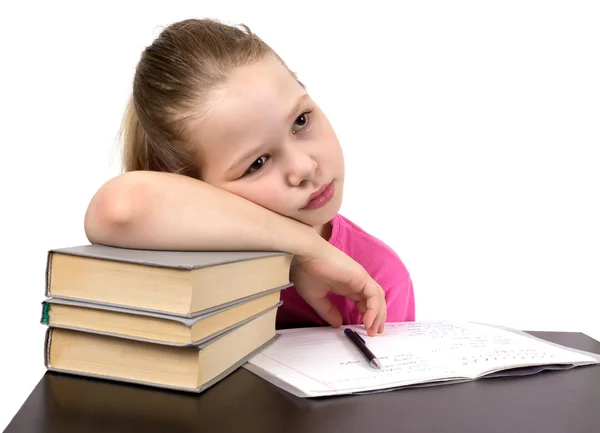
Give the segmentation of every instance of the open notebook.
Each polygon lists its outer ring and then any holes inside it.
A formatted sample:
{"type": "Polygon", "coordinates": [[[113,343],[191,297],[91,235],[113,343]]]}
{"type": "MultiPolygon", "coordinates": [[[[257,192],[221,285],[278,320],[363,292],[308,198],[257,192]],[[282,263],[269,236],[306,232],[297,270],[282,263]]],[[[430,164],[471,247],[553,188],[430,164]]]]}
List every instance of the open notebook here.
{"type": "Polygon", "coordinates": [[[546,369],[565,369],[583,365],[600,363],[600,355],[572,349],[542,340],[520,331],[483,324],[444,322],[409,322],[405,323],[386,323],[385,333],[369,338],[362,326],[348,326],[360,334],[369,348],[381,363],[381,370],[374,369],[344,334],[344,328],[338,329],[326,327],[279,330],[280,338],[272,345],[251,358],[243,367],[299,397],[315,397],[381,391],[410,386],[424,386],[458,382],[493,376],[533,374],[546,369]]]}

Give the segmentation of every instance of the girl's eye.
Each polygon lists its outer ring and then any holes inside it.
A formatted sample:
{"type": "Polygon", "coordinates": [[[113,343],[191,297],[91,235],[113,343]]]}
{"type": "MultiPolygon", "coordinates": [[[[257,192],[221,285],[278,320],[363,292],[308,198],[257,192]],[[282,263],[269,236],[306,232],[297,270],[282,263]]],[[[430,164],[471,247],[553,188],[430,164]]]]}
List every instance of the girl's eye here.
{"type": "Polygon", "coordinates": [[[260,170],[268,160],[268,156],[267,155],[263,155],[253,162],[249,168],[248,168],[244,174],[245,175],[251,174],[255,172],[260,170]]]}
{"type": "Polygon", "coordinates": [[[293,126],[292,133],[294,133],[302,129],[308,124],[309,120],[309,116],[310,112],[305,112],[296,118],[296,119],[293,126]]]}

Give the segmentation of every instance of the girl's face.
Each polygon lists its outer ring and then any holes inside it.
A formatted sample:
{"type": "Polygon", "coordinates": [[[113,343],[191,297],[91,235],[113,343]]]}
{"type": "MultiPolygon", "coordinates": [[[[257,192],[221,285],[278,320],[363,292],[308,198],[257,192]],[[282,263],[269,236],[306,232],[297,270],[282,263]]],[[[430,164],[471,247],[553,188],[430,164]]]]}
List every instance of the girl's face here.
{"type": "Polygon", "coordinates": [[[336,135],[325,115],[292,76],[288,70],[275,59],[267,58],[258,63],[241,67],[233,71],[228,81],[212,92],[205,115],[199,123],[193,126],[189,136],[193,143],[197,143],[201,164],[201,179],[271,210],[317,228],[320,232],[339,210],[342,202],[344,178],[344,164],[342,151],[336,135]]]}

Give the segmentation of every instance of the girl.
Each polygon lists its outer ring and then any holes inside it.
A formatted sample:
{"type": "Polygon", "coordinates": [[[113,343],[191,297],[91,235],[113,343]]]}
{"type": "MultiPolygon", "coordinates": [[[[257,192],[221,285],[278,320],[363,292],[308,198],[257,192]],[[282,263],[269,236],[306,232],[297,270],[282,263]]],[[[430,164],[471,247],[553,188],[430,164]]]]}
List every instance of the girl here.
{"type": "Polygon", "coordinates": [[[104,184],[92,198],[85,216],[85,231],[90,242],[130,248],[193,250],[279,250],[295,254],[289,279],[295,284],[281,293],[283,304],[278,311],[277,324],[278,328],[328,324],[335,327],[362,322],[371,336],[383,331],[385,321],[414,321],[413,288],[409,274],[402,262],[390,248],[339,214],[344,186],[344,161],[338,140],[327,118],[279,56],[245,26],[238,28],[210,20],[187,20],[168,26],[142,54],[135,73],[132,96],[124,118],[124,173],[104,184]]]}

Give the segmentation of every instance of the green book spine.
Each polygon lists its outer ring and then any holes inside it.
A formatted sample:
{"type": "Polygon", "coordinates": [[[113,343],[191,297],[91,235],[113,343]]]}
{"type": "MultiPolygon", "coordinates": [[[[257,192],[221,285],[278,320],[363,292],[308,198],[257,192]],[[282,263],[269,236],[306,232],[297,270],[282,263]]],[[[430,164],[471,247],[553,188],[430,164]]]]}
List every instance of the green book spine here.
{"type": "Polygon", "coordinates": [[[42,305],[42,314],[41,323],[44,324],[48,324],[49,322],[49,316],[50,304],[46,302],[43,302],[42,305]]]}

